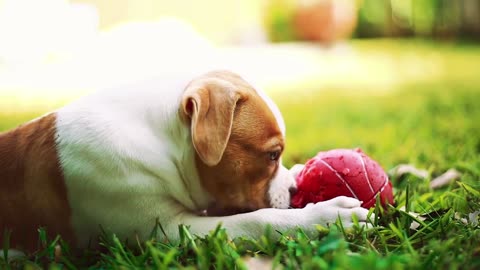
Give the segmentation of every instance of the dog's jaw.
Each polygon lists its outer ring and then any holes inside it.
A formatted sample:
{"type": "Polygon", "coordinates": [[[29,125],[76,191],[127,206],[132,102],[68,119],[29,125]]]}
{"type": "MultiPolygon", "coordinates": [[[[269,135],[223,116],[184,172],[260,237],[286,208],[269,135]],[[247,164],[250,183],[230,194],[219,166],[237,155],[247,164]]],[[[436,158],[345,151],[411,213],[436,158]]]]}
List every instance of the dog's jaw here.
{"type": "Polygon", "coordinates": [[[269,188],[268,195],[271,207],[276,208],[282,209],[286,209],[290,207],[290,200],[291,196],[290,192],[291,188],[296,188],[296,183],[293,177],[289,171],[282,164],[278,169],[277,173],[271,182],[269,188]]]}

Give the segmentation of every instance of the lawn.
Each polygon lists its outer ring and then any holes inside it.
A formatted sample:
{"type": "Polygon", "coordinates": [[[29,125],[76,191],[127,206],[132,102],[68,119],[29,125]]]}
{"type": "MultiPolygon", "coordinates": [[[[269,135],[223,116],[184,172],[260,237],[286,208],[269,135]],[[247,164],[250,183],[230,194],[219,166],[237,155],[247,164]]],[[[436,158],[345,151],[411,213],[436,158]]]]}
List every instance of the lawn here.
{"type": "MultiPolygon", "coordinates": [[[[453,167],[463,174],[460,179],[441,189],[433,190],[428,187],[431,178],[421,179],[411,175],[392,177],[396,204],[385,213],[372,229],[364,230],[359,228],[345,229],[338,223],[328,228],[319,227],[319,237],[310,239],[299,230],[296,237],[284,237],[276,242],[269,241],[267,237],[259,239],[228,239],[228,232],[220,227],[207,236],[192,236],[186,227],[180,226],[181,243],[177,245],[152,241],[138,244],[138,248],[130,250],[112,235],[104,235],[105,249],[100,252],[88,252],[79,258],[71,255],[67,244],[57,239],[45,239],[39,234],[42,244],[37,253],[24,260],[17,261],[13,266],[26,265],[32,269],[49,266],[53,269],[67,269],[79,266],[105,269],[116,268],[168,268],[221,269],[244,268],[250,257],[270,259],[274,266],[283,265],[290,269],[480,269],[480,228],[477,217],[471,222],[465,220],[469,214],[480,209],[480,47],[467,44],[456,45],[425,42],[408,43],[392,41],[374,42],[355,42],[353,46],[362,52],[380,51],[389,55],[390,59],[402,58],[404,49],[413,47],[420,55],[432,53],[440,57],[444,68],[442,75],[433,77],[420,71],[419,79],[397,84],[388,89],[359,89],[352,82],[352,87],[320,87],[288,96],[281,92],[272,91],[272,96],[280,107],[287,123],[287,148],[284,161],[288,166],[304,162],[321,150],[359,147],[388,170],[401,163],[408,163],[428,170],[433,178],[453,167]],[[402,211],[402,207],[424,215],[426,219],[414,230],[409,227],[414,218],[402,211]],[[54,245],[61,242],[64,256],[55,259],[54,245]]],[[[44,112],[34,111],[21,113],[0,111],[0,130],[9,128],[44,112]]],[[[367,76],[376,81],[376,73],[369,74],[365,66],[367,76]]],[[[0,268],[7,266],[0,257],[0,268]]]]}

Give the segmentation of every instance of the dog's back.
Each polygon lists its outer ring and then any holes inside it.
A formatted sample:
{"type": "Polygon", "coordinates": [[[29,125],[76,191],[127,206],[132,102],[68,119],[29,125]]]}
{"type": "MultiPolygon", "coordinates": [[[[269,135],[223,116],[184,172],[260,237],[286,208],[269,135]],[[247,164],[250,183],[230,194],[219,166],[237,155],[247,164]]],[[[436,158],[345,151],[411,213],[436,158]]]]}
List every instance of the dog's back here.
{"type": "Polygon", "coordinates": [[[4,236],[4,230],[11,231],[11,243],[12,247],[18,246],[30,250],[36,248],[38,236],[37,230],[41,227],[47,227],[49,231],[59,232],[67,239],[72,235],[69,224],[65,224],[65,220],[69,220],[70,212],[65,185],[58,161],[54,162],[57,158],[57,150],[55,146],[55,124],[56,118],[55,114],[50,114],[23,125],[11,131],[0,134],[0,240],[4,236]]]}

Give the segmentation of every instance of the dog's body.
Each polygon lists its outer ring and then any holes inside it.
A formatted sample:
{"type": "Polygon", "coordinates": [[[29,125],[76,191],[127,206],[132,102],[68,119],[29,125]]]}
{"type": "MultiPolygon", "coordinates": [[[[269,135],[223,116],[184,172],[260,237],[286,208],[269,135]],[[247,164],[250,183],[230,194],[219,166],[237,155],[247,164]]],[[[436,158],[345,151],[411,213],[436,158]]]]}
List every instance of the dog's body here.
{"type": "Polygon", "coordinates": [[[280,113],[272,101],[237,75],[224,71],[208,73],[195,79],[164,79],[96,93],[9,132],[0,134],[0,230],[11,230],[13,247],[34,249],[36,241],[36,228],[44,226],[51,235],[59,234],[76,246],[86,246],[100,231],[100,227],[115,233],[121,238],[147,238],[158,220],[170,240],[176,240],[178,224],[187,224],[193,233],[202,235],[213,229],[221,221],[232,237],[239,236],[257,237],[263,233],[266,223],[283,232],[299,226],[308,231],[314,231],[313,224],[334,222],[339,215],[347,226],[351,224],[351,214],[356,214],[362,222],[366,220],[367,210],[360,208],[360,202],[354,199],[342,197],[327,202],[310,205],[303,209],[288,209],[290,198],[289,190],[296,185],[292,176],[281,164],[280,156],[284,147],[285,127],[280,113]],[[208,216],[198,215],[201,211],[209,208],[208,216]]]}

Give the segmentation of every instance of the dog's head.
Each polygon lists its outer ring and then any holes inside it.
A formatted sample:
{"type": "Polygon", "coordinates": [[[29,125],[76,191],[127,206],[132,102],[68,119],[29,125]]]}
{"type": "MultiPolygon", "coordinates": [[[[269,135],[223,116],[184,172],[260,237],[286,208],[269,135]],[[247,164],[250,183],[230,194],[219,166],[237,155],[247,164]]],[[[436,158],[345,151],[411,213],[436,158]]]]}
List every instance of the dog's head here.
{"type": "Polygon", "coordinates": [[[281,115],[278,109],[272,101],[237,75],[226,71],[215,71],[195,79],[187,87],[182,100],[182,113],[190,122],[193,145],[196,151],[196,163],[202,185],[214,199],[214,204],[209,210],[209,215],[222,215],[240,213],[268,207],[281,208],[287,208],[290,204],[290,193],[295,187],[295,182],[288,170],[281,164],[281,158],[285,145],[285,126],[281,115]]]}

